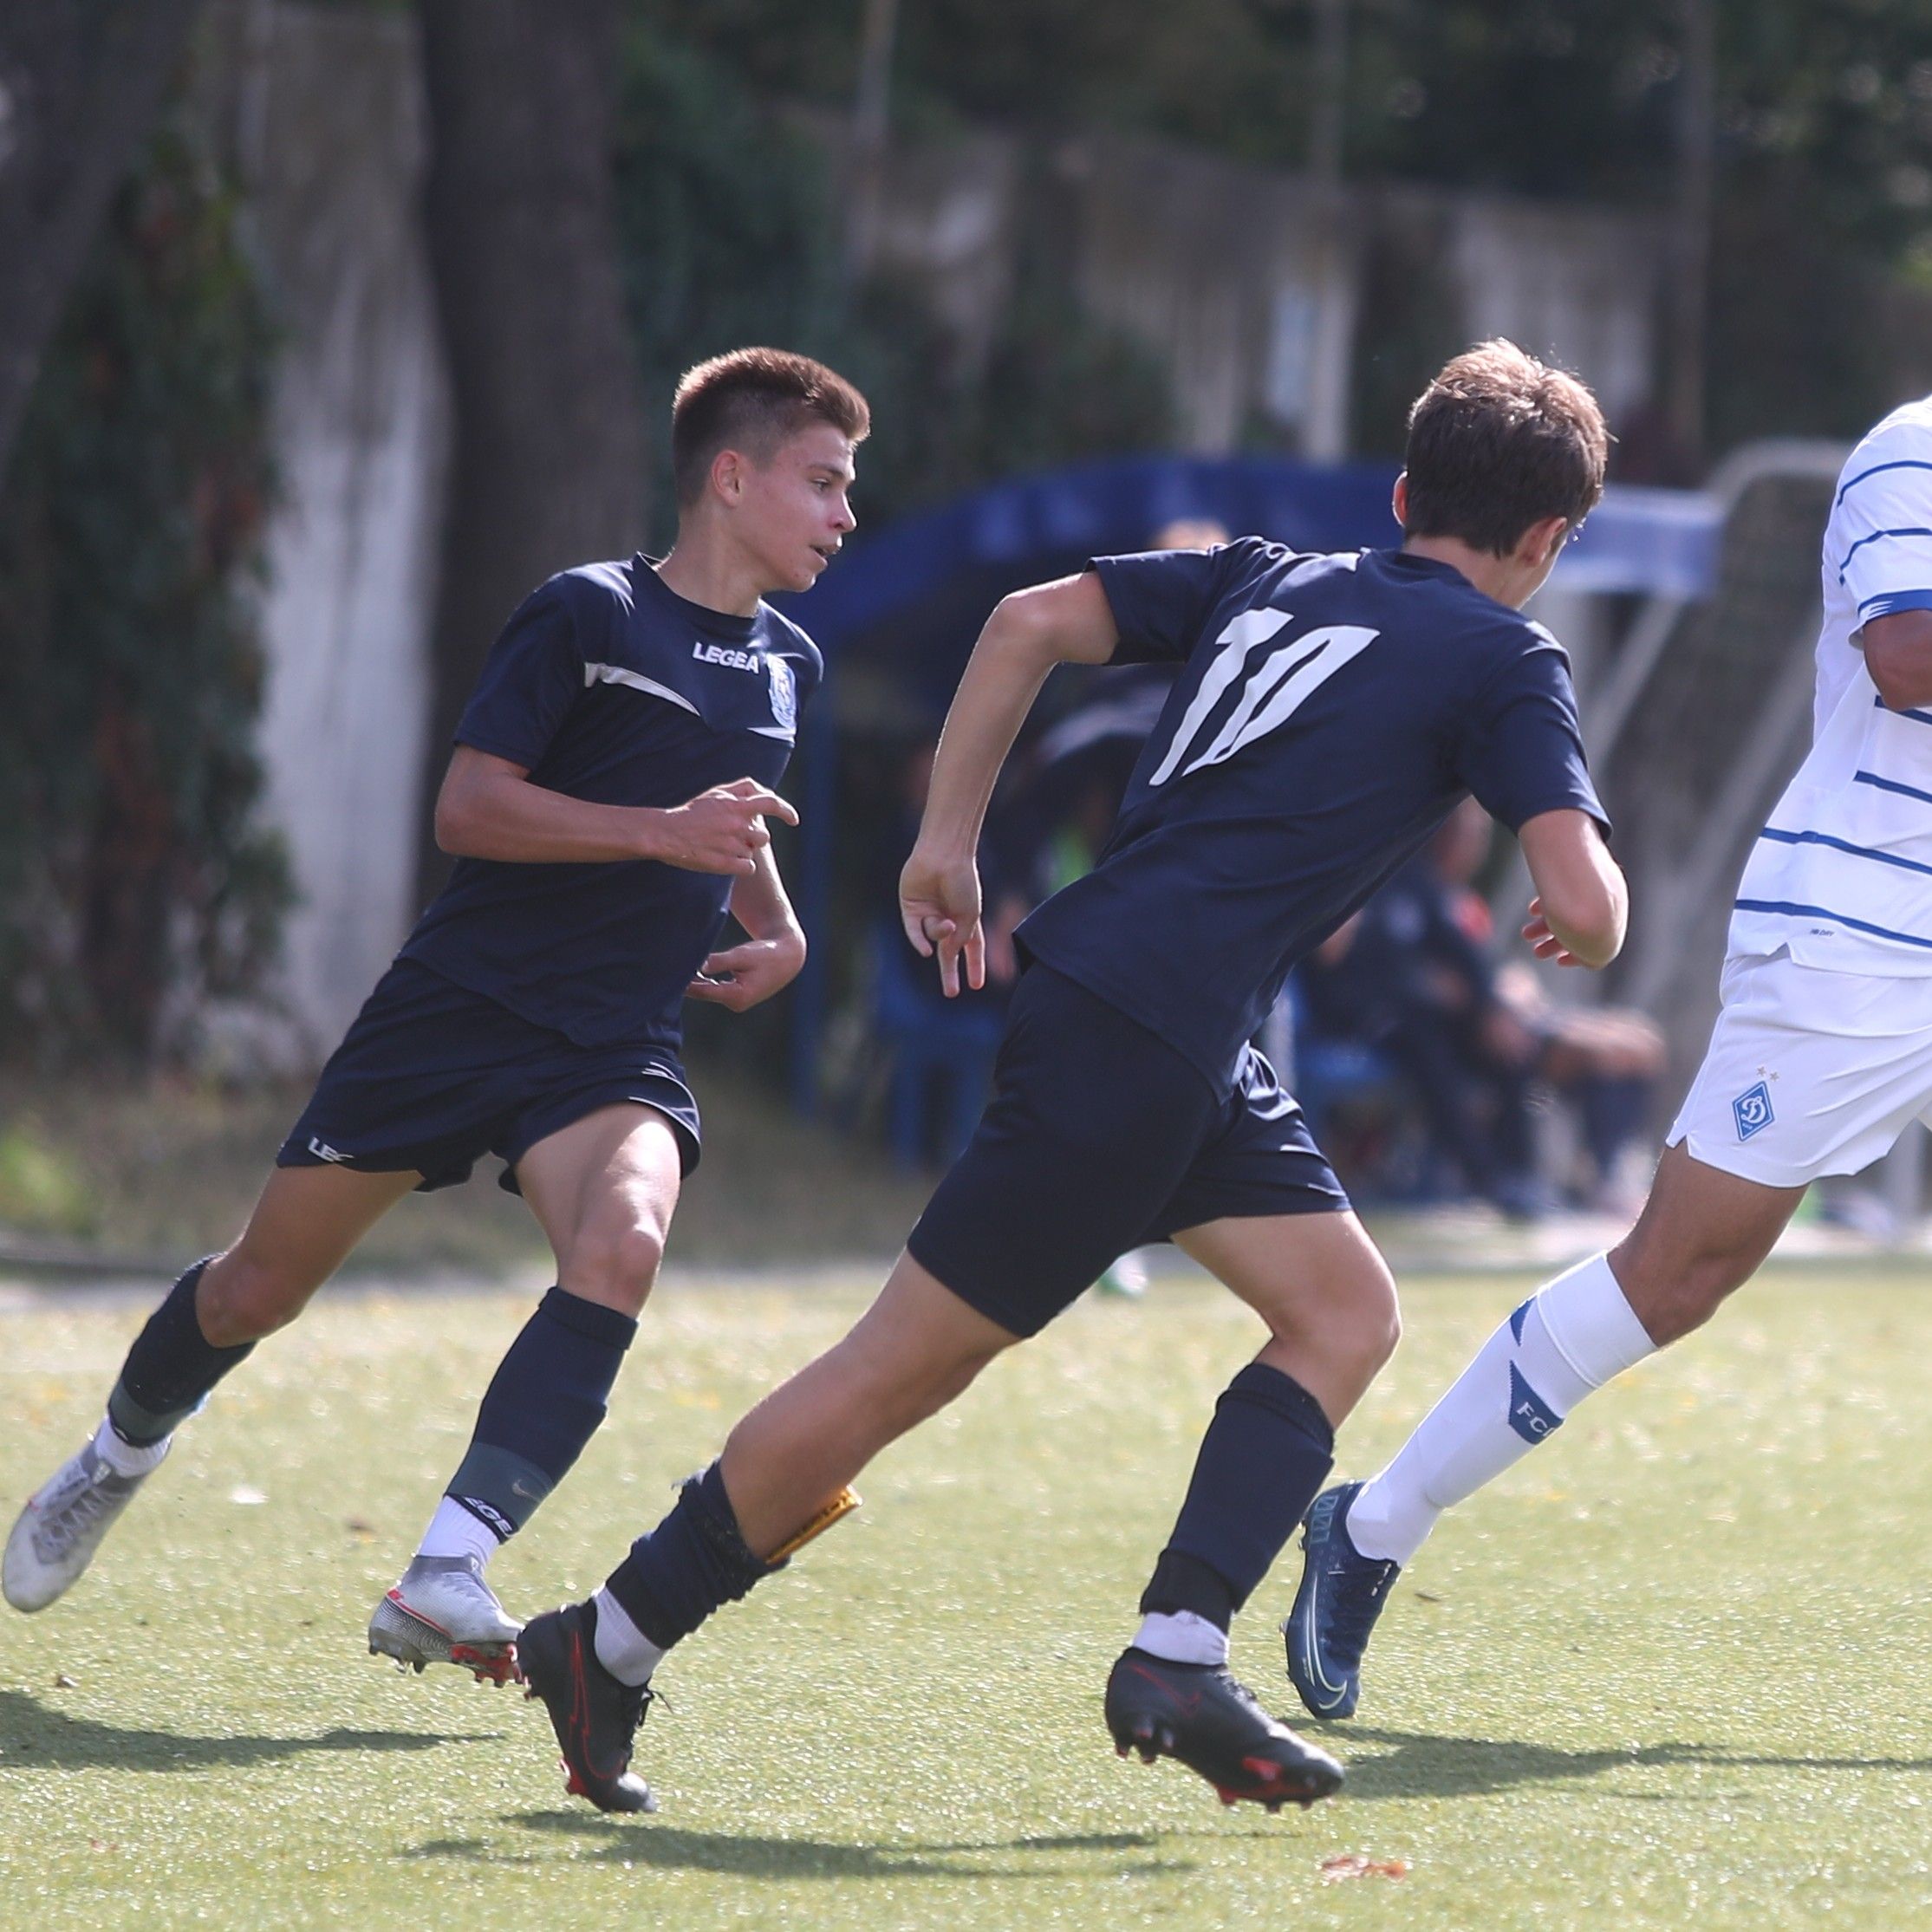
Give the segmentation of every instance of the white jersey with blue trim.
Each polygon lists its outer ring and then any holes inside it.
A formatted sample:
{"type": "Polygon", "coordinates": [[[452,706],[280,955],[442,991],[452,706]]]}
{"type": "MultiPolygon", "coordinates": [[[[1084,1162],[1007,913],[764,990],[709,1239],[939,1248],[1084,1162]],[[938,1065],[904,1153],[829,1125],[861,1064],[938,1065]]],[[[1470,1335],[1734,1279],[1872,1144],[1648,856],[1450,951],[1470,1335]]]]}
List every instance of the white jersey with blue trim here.
{"type": "Polygon", "coordinates": [[[1860,441],[1841,472],[1822,548],[1824,626],[1818,647],[1813,748],[1773,812],[1745,869],[1728,938],[1731,956],[1769,955],[1783,948],[1805,966],[1882,976],[1932,976],[1932,710],[1889,711],[1866,669],[1858,632],[1868,621],[1899,611],[1932,608],[1932,396],[1896,409],[1860,441]]]}

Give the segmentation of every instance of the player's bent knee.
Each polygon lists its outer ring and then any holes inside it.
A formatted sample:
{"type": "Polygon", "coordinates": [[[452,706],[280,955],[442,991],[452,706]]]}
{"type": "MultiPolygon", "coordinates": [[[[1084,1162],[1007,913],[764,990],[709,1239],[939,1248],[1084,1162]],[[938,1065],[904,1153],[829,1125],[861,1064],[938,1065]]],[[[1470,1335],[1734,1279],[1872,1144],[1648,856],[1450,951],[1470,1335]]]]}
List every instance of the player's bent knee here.
{"type": "Polygon", "coordinates": [[[1378,1253],[1371,1253],[1354,1277],[1346,1293],[1340,1298],[1337,1324],[1343,1346],[1370,1377],[1389,1361],[1400,1342],[1402,1330],[1399,1298],[1395,1280],[1378,1253]]]}
{"type": "Polygon", "coordinates": [[[1350,1310],[1345,1321],[1338,1323],[1324,1351],[1340,1366],[1345,1366],[1356,1379],[1364,1385],[1376,1376],[1393,1356],[1402,1334],[1399,1311],[1392,1290],[1387,1298],[1350,1310]]]}
{"type": "Polygon", "coordinates": [[[1658,1346],[1665,1346],[1705,1325],[1751,1272],[1749,1265],[1726,1257],[1702,1259],[1640,1306],[1632,1302],[1646,1331],[1658,1346]]]}
{"type": "Polygon", "coordinates": [[[259,1339],[289,1324],[300,1314],[319,1284],[288,1269],[263,1262],[237,1248],[211,1264],[197,1292],[196,1311],[205,1339],[215,1347],[232,1347],[259,1339]]]}
{"type": "Polygon", "coordinates": [[[560,1269],[560,1282],[569,1291],[633,1314],[642,1306],[652,1290],[663,1259],[665,1242],[662,1232],[654,1225],[641,1221],[628,1226],[588,1233],[574,1242],[560,1269]]]}
{"type": "Polygon", "coordinates": [[[1707,1324],[1727,1298],[1749,1278],[1756,1264],[1755,1255],[1722,1251],[1668,1258],[1643,1251],[1631,1252],[1633,1243],[1612,1255],[1615,1272],[1631,1307],[1652,1341],[1661,1349],[1707,1324]]]}
{"type": "Polygon", "coordinates": [[[1386,1304],[1376,1311],[1367,1350],[1372,1371],[1378,1372],[1395,1355],[1402,1338],[1402,1328],[1399,1307],[1391,1291],[1386,1304]]]}

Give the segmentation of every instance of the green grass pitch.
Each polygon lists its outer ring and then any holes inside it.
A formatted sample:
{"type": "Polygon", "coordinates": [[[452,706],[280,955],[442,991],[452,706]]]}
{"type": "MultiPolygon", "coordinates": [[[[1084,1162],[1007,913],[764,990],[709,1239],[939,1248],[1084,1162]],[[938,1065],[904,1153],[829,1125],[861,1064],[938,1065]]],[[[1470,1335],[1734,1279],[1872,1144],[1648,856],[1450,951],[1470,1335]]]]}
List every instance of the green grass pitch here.
{"type": "MultiPolygon", "coordinates": [[[[1932,1303],[1911,1275],[1773,1273],[1708,1332],[1628,1378],[1441,1532],[1391,1601],[1360,1720],[1326,1731],[1351,1766],[1347,1792],[1308,1813],[1229,1812],[1180,1768],[1116,1760],[1100,1723],[1099,1693],[1216,1392],[1255,1343],[1252,1319],[1207,1285],[1162,1283],[1142,1305],[1088,1301],[868,1473],[865,1509],[673,1659],[640,1744],[662,1813],[620,1823],[566,1799],[540,1712],[449,1671],[407,1679],[361,1653],[365,1617],[404,1558],[465,1437],[474,1397],[528,1303],[506,1296],[325,1299],[224,1389],[68,1600],[32,1620],[0,1611],[0,1926],[840,1927],[1605,1927],[1932,1925],[1932,1407],[1924,1398],[1932,1303]],[[1324,1877],[1325,1861],[1404,1860],[1406,1877],[1324,1877]]],[[[496,1569],[507,1601],[524,1612],[593,1584],[751,1398],[840,1331],[868,1288],[857,1276],[779,1289],[667,1282],[620,1383],[614,1417],[566,1487],[496,1569]]],[[[0,1506],[7,1513],[90,1424],[140,1310],[23,1301],[0,1310],[0,1506]]],[[[1366,1472],[1523,1291],[1494,1279],[1408,1283],[1408,1340],[1342,1440],[1341,1469],[1366,1472]]],[[[1276,1625],[1298,1568],[1287,1557],[1235,1632],[1236,1668],[1289,1711],[1276,1625]]]]}

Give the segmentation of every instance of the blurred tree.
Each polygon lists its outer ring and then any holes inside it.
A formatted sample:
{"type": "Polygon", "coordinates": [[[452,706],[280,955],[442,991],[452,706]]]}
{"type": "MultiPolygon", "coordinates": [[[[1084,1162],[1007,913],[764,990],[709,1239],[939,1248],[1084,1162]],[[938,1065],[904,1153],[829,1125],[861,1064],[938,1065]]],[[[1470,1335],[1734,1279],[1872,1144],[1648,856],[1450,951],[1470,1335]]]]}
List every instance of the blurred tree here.
{"type": "MultiPolygon", "coordinates": [[[[1714,39],[1711,289],[1706,322],[1706,429],[1715,446],[1782,430],[1851,433],[1890,398],[1881,331],[1851,322],[1883,277],[1903,276],[1932,289],[1932,0],[1708,0],[1714,39]]],[[[1651,209],[1681,208],[1679,116],[1686,81],[1684,0],[1350,0],[1342,172],[1545,198],[1585,197],[1651,209]]],[[[1052,128],[1084,125],[1170,135],[1253,161],[1298,168],[1310,154],[1324,0],[903,0],[894,81],[894,120],[908,133],[961,118],[1052,128]]],[[[855,86],[862,0],[842,0],[803,15],[785,0],[631,0],[640,16],[686,40],[763,93],[844,107],[855,86]]],[[[1362,400],[1357,415],[1379,423],[1388,413],[1381,394],[1362,400]]],[[[1384,366],[1402,360],[1397,345],[1376,345],[1384,366]]]]}
{"type": "MultiPolygon", "coordinates": [[[[617,225],[649,420],[665,423],[677,376],[695,360],[751,341],[772,341],[823,356],[860,384],[874,404],[874,434],[859,459],[858,511],[868,524],[1018,470],[1157,446],[1172,431],[1172,408],[1165,377],[1151,358],[1082,314],[1055,270],[1051,198],[1042,189],[1024,198],[1036,217],[1023,239],[1014,297],[982,364],[965,368],[918,291],[881,281],[847,289],[838,198],[825,152],[763,105],[732,65],[644,19],[628,37],[617,140],[617,225]]],[[[675,524],[663,439],[650,446],[654,539],[667,543],[675,524]]]]}
{"type": "Polygon", "coordinates": [[[0,10],[0,466],[3,468],[47,344],[112,195],[149,132],[197,7],[197,0],[8,0],[0,10]]]}
{"type": "Polygon", "coordinates": [[[824,343],[838,307],[837,266],[828,230],[823,163],[810,144],[762,114],[731,68],[650,27],[634,25],[625,36],[615,133],[615,220],[621,278],[645,399],[652,535],[660,548],[675,528],[667,433],[673,390],[681,371],[706,355],[760,341],[806,350],[824,343]]]}
{"type": "MultiPolygon", "coordinates": [[[[620,250],[650,423],[666,426],[675,381],[695,360],[748,342],[773,342],[823,356],[862,386],[873,405],[873,436],[859,454],[855,498],[862,534],[895,516],[1012,472],[1160,446],[1172,434],[1172,407],[1165,375],[1152,359],[1080,312],[1057,271],[1050,198],[1034,192],[1012,303],[982,361],[966,365],[919,290],[878,282],[847,286],[842,213],[828,153],[759,96],[738,66],[678,29],[712,17],[708,7],[667,27],[647,15],[634,18],[625,49],[616,170],[620,250]]],[[[788,1001],[780,999],[741,1018],[697,1007],[686,1016],[693,1044],[775,1080],[784,1070],[788,1001]]],[[[651,437],[653,540],[661,547],[675,529],[663,435],[651,437]]],[[[812,22],[793,16],[799,47],[812,43],[812,22]]],[[[835,946],[864,930],[863,921],[836,929],[835,946]]],[[[841,842],[841,866],[855,861],[849,842],[841,842]]]]}
{"type": "MultiPolygon", "coordinates": [[[[621,38],[618,0],[422,0],[425,62],[434,142],[426,193],[429,239],[455,402],[455,440],[436,628],[433,747],[445,747],[490,643],[517,602],[550,573],[591,558],[627,555],[643,537],[646,507],[646,447],[614,237],[611,116],[621,38]]],[[[430,850],[425,862],[436,875],[441,861],[430,850]]]]}
{"type": "Polygon", "coordinates": [[[171,993],[244,990],[268,962],[289,888],[280,848],[253,816],[261,777],[251,744],[263,673],[250,606],[269,490],[266,445],[272,335],[250,262],[238,238],[238,205],[185,116],[166,120],[133,180],[119,192],[46,354],[0,494],[0,1050],[46,1061],[102,1051],[141,1059],[155,1047],[171,993]]]}

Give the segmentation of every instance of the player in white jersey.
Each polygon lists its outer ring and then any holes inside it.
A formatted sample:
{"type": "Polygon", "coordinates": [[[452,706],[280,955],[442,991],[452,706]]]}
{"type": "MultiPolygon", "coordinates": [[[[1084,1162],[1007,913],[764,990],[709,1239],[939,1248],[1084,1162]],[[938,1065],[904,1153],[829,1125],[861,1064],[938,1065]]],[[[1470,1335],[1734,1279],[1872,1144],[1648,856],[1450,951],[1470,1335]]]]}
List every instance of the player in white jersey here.
{"type": "MultiPolygon", "coordinates": [[[[1619,1372],[1700,1326],[1762,1263],[1813,1180],[1857,1172],[1883,1155],[1913,1121],[1932,1121],[1932,396],[1894,411],[1858,444],[1843,470],[1825,534],[1813,748],[1774,810],[1745,869],[1730,929],[1720,1016],[1701,1067],[1669,1135],[1646,1207],[1623,1242],[1549,1282],[1503,1324],[1379,1476],[1325,1491],[1308,1512],[1304,1577],[1285,1629],[1290,1675],[1311,1712],[1344,1718],[1356,1707],[1362,1653],[1399,1568],[1411,1559],[1438,1518],[1555,1432],[1577,1403],[1619,1372]]],[[[1540,954],[1570,964],[1548,940],[1540,954]]]]}

